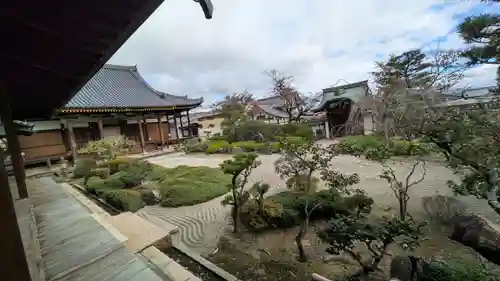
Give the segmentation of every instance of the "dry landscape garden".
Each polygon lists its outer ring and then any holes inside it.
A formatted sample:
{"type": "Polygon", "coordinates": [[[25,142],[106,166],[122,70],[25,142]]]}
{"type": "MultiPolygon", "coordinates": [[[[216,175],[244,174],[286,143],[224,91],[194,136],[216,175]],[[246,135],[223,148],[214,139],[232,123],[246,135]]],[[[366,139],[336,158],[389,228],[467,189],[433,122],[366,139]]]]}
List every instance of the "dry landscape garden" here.
{"type": "MultiPolygon", "coordinates": [[[[246,110],[253,97],[246,91],[230,95],[213,107],[224,118],[222,135],[185,141],[175,153],[144,159],[128,155],[134,144],[125,138],[106,139],[88,143],[72,174],[63,174],[59,180],[67,180],[103,200],[118,212],[129,211],[156,222],[163,220],[179,227],[180,231],[174,238],[174,246],[189,248],[241,280],[310,280],[313,273],[334,280],[389,280],[389,274],[402,280],[437,281],[483,281],[500,280],[500,192],[500,118],[497,97],[486,103],[469,103],[457,106],[447,106],[442,94],[460,81],[468,64],[459,64],[466,58],[476,65],[496,55],[490,52],[498,43],[498,29],[491,35],[474,32],[474,27],[498,26],[498,15],[466,20],[458,29],[467,44],[480,37],[485,40],[465,52],[436,50],[432,56],[420,50],[411,50],[377,63],[377,71],[372,74],[377,88],[354,105],[348,97],[335,106],[352,108],[342,127],[344,134],[324,141],[302,117],[319,101],[301,94],[292,86],[291,78],[272,71],[272,94],[284,98],[290,114],[285,125],[249,119],[246,110]],[[357,121],[369,115],[374,125],[371,134],[356,134],[357,121]]],[[[204,276],[204,280],[219,280],[204,276]]]]}

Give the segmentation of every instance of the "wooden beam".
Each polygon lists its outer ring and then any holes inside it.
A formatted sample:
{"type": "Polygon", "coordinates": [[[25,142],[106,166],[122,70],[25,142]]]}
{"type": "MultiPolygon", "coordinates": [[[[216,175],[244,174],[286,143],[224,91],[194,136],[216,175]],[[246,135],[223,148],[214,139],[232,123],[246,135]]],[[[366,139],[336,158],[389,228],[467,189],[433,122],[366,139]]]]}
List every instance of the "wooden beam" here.
{"type": "Polygon", "coordinates": [[[22,155],[18,136],[16,130],[16,128],[13,122],[12,111],[10,107],[10,102],[8,96],[6,92],[2,92],[0,95],[0,114],[2,118],[2,123],[5,130],[9,153],[10,153],[13,168],[16,181],[16,183],[20,198],[27,198],[28,194],[25,179],[25,174],[24,163],[22,155]]]}
{"type": "Polygon", "coordinates": [[[102,119],[100,116],[97,120],[97,124],[99,133],[99,138],[102,139],[104,138],[103,128],[103,124],[102,119]]]}
{"type": "Polygon", "coordinates": [[[15,211],[12,197],[9,186],[8,175],[4,163],[4,155],[0,150],[0,220],[2,223],[2,227],[0,227],[0,275],[8,280],[31,281],[31,278],[24,248],[15,211]]]}
{"type": "Polygon", "coordinates": [[[162,123],[162,119],[161,115],[158,115],[157,117],[159,133],[161,141],[161,149],[164,150],[165,146],[165,141],[163,128],[162,123]]]}
{"type": "Polygon", "coordinates": [[[137,122],[139,130],[140,143],[141,147],[142,153],[145,153],[145,146],[144,133],[142,123],[142,117],[138,117],[137,120],[137,122]]]}

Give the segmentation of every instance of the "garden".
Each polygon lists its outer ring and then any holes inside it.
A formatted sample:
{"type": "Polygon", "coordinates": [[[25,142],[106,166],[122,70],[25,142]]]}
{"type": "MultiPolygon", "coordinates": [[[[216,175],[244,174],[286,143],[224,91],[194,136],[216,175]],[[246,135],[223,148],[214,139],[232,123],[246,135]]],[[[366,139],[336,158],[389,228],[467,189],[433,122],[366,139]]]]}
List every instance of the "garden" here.
{"type": "Polygon", "coordinates": [[[345,137],[329,147],[322,147],[312,141],[304,140],[300,143],[292,143],[280,139],[282,154],[275,163],[276,172],[285,180],[288,191],[268,196],[269,186],[263,182],[249,184],[248,180],[253,171],[261,164],[258,155],[253,153],[240,153],[220,164],[222,170],[233,177],[232,191],[221,203],[232,207],[231,215],[234,235],[227,235],[221,239],[216,253],[207,258],[214,263],[243,280],[309,280],[313,272],[334,280],[388,280],[391,260],[408,259],[408,270],[419,276],[417,280],[498,280],[499,269],[494,263],[478,257],[475,250],[450,240],[451,229],[421,214],[411,215],[408,207],[409,191],[422,181],[427,173],[414,177],[415,170],[425,168],[424,156],[438,151],[431,142],[405,140],[372,136],[345,137]],[[391,210],[379,205],[362,190],[353,187],[361,181],[357,174],[340,173],[331,164],[331,160],[341,154],[349,154],[381,163],[381,178],[387,181],[397,202],[398,209],[391,210]],[[402,178],[396,174],[388,163],[398,157],[408,157],[414,162],[408,175],[402,178]]]}
{"type": "Polygon", "coordinates": [[[304,123],[272,124],[261,121],[254,120],[250,120],[236,126],[231,126],[225,129],[222,136],[214,137],[208,139],[204,141],[195,139],[186,141],[182,144],[182,148],[185,153],[204,153],[208,154],[221,153],[230,153],[253,152],[264,154],[276,153],[280,152],[280,144],[279,139],[286,138],[292,142],[299,142],[303,139],[314,139],[313,131],[311,127],[304,123]]]}
{"type": "Polygon", "coordinates": [[[178,166],[174,168],[167,168],[141,160],[127,157],[129,148],[133,147],[124,137],[117,137],[91,142],[80,152],[84,154],[77,162],[70,182],[80,184],[86,191],[99,197],[115,208],[121,211],[135,211],[147,205],[159,204],[164,207],[176,207],[193,205],[205,202],[222,195],[228,192],[231,181],[230,176],[224,174],[221,170],[216,168],[188,166],[178,166]]]}

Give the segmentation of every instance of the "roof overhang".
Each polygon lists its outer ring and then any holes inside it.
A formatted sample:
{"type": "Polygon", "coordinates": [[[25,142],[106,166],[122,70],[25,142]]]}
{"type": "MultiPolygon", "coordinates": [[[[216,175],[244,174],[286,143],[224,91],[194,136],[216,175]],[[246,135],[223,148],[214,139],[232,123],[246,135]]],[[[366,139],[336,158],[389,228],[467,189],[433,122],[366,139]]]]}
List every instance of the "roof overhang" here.
{"type": "Polygon", "coordinates": [[[368,84],[368,80],[358,82],[337,86],[323,89],[322,99],[318,105],[311,111],[316,112],[324,111],[329,108],[335,107],[335,105],[344,102],[348,102],[355,103],[359,102],[362,98],[368,95],[370,90],[368,84]]]}
{"type": "MultiPolygon", "coordinates": [[[[7,0],[2,2],[0,13],[0,25],[5,27],[2,34],[7,40],[0,45],[0,57],[3,63],[0,74],[2,94],[8,94],[15,119],[25,120],[32,119],[48,118],[54,113],[54,109],[64,106],[77,91],[101,68],[139,26],[159,7],[163,0],[114,0],[110,1],[90,0],[77,0],[68,2],[64,0],[41,1],[27,0],[7,0]]],[[[203,9],[207,18],[211,18],[213,9],[210,0],[200,0],[199,3],[203,9]]]]}
{"type": "Polygon", "coordinates": [[[213,5],[211,1],[212,0],[194,0],[194,1],[199,3],[204,13],[206,19],[211,19],[213,15],[213,5]]]}

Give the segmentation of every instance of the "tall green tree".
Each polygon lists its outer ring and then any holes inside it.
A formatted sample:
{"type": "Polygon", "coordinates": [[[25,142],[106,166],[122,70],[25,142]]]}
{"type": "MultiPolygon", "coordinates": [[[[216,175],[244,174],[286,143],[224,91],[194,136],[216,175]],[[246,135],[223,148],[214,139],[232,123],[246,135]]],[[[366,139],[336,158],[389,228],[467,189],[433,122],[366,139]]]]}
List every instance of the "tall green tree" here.
{"type": "MultiPolygon", "coordinates": [[[[467,44],[470,44],[470,47],[462,53],[462,56],[468,59],[470,65],[489,64],[499,65],[497,69],[497,85],[500,86],[500,23],[500,15],[497,13],[485,13],[480,15],[468,17],[458,26],[458,33],[467,44]]],[[[494,4],[500,3],[500,0],[484,0],[480,2],[486,2],[494,4]]]]}
{"type": "Polygon", "coordinates": [[[225,128],[228,128],[236,124],[242,123],[247,120],[247,109],[250,104],[254,99],[253,94],[246,90],[242,91],[244,92],[238,93],[233,93],[226,95],[224,99],[220,101],[215,102],[211,107],[214,112],[221,115],[224,119],[221,125],[225,128]]]}
{"type": "Polygon", "coordinates": [[[436,50],[425,53],[419,49],[414,49],[398,54],[391,54],[386,61],[380,61],[375,63],[376,71],[372,73],[378,90],[385,90],[388,88],[393,88],[397,84],[404,84],[404,88],[433,88],[440,91],[446,90],[458,83],[463,76],[463,72],[466,68],[461,62],[461,57],[459,52],[448,50],[436,50]]]}

